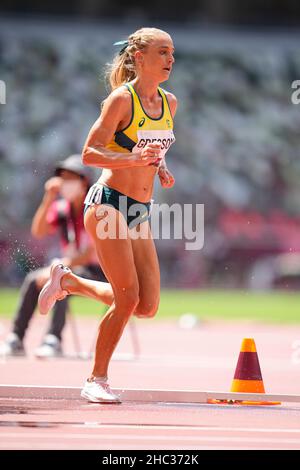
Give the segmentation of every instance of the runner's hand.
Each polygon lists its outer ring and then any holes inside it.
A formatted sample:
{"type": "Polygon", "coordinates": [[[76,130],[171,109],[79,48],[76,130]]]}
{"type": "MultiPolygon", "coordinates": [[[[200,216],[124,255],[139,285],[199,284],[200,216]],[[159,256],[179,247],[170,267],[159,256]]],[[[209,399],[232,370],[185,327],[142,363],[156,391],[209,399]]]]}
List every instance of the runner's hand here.
{"type": "Polygon", "coordinates": [[[158,174],[162,188],[169,188],[173,187],[175,183],[175,179],[171,172],[165,167],[159,169],[158,174]]]}
{"type": "Polygon", "coordinates": [[[135,165],[138,166],[145,166],[159,164],[162,159],[162,156],[160,156],[160,144],[148,143],[137,156],[135,160],[135,165]]]}

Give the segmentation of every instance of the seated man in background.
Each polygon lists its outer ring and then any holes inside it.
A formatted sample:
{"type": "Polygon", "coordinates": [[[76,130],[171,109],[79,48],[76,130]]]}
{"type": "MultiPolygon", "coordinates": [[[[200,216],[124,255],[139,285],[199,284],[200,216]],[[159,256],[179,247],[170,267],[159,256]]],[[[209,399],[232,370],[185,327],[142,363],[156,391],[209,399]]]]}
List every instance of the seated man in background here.
{"type": "MultiPolygon", "coordinates": [[[[95,251],[83,224],[83,203],[93,177],[90,168],[81,164],[81,155],[72,155],[56,165],[54,176],[45,182],[45,191],[42,201],[33,218],[31,229],[32,235],[39,239],[58,232],[60,239],[62,258],[62,263],[71,268],[76,273],[81,276],[97,280],[106,280],[100,269],[95,251]]],[[[25,355],[23,340],[28,326],[37,305],[38,295],[50,276],[50,264],[46,267],[37,269],[27,274],[21,288],[19,304],[14,318],[12,331],[8,336],[4,345],[4,354],[14,356],[21,356],[25,355]]],[[[65,299],[55,304],[51,321],[49,328],[40,347],[35,352],[36,357],[56,357],[62,355],[62,331],[64,327],[69,298],[65,299]]]]}

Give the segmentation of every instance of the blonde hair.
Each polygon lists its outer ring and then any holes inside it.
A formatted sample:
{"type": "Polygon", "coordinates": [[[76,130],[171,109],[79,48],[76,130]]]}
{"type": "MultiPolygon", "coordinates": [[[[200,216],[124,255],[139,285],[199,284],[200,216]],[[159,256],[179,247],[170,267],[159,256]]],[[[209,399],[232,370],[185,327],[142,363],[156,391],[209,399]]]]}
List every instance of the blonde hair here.
{"type": "Polygon", "coordinates": [[[136,77],[135,52],[145,50],[150,43],[151,43],[157,34],[168,34],[160,29],[144,27],[131,34],[127,39],[128,43],[114,58],[112,63],[107,65],[106,76],[107,80],[112,90],[113,90],[126,83],[131,81],[136,77]]]}

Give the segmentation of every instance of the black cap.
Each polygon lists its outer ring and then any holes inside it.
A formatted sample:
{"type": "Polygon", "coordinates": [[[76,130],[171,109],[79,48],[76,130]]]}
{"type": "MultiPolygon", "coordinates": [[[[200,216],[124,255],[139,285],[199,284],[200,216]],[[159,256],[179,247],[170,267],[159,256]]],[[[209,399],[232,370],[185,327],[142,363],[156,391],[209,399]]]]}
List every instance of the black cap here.
{"type": "Polygon", "coordinates": [[[57,163],[55,167],[55,175],[59,177],[61,170],[67,170],[77,174],[83,177],[91,184],[92,184],[94,177],[93,170],[89,167],[82,164],[82,160],[81,155],[77,154],[73,154],[68,157],[64,160],[57,163]]]}

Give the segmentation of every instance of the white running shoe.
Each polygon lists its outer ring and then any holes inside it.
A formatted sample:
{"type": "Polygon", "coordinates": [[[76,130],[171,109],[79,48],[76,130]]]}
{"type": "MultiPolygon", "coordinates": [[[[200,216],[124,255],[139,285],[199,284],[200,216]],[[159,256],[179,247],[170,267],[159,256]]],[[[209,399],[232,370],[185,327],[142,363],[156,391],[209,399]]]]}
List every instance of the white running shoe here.
{"type": "Polygon", "coordinates": [[[45,315],[52,309],[55,304],[57,300],[62,300],[68,295],[67,291],[62,289],[60,283],[61,279],[66,273],[70,273],[71,270],[61,264],[60,260],[54,260],[51,266],[50,275],[49,279],[46,283],[40,293],[38,299],[38,306],[41,314],[45,315]]]}
{"type": "Polygon", "coordinates": [[[89,401],[97,403],[121,403],[120,398],[112,392],[109,386],[106,382],[101,381],[95,378],[91,381],[87,380],[81,392],[81,396],[89,401]]]}

